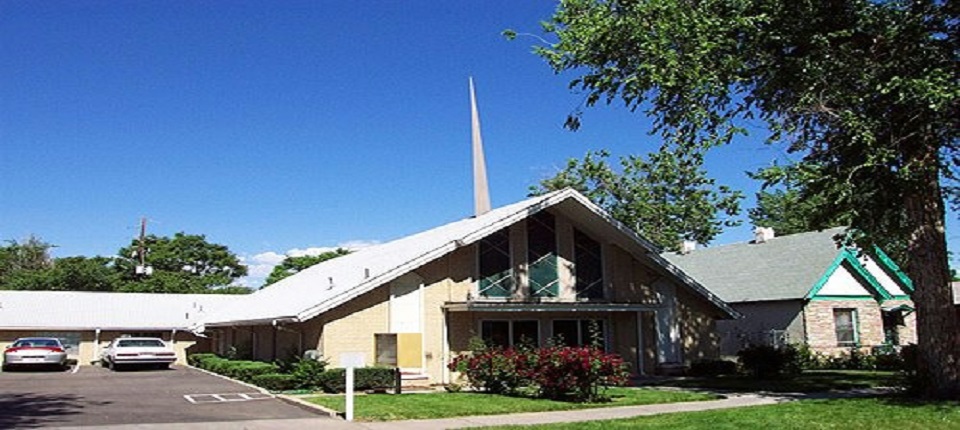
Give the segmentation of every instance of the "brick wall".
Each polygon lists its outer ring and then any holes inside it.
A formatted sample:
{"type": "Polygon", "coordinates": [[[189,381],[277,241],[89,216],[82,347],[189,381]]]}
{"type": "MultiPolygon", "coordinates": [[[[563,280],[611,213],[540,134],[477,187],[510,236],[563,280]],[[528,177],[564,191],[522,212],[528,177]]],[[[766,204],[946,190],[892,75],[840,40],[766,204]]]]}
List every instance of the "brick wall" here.
{"type": "MultiPolygon", "coordinates": [[[[857,317],[857,325],[860,346],[869,347],[882,345],[885,339],[883,330],[882,311],[881,307],[892,307],[902,304],[912,305],[911,301],[887,301],[882,304],[869,300],[812,300],[804,308],[804,322],[806,327],[807,341],[811,348],[817,351],[829,354],[836,354],[849,351],[849,347],[838,345],[835,328],[834,315],[834,309],[856,309],[857,317]]],[[[900,344],[916,343],[915,315],[911,314],[905,317],[905,326],[898,326],[900,337],[900,344]]]]}

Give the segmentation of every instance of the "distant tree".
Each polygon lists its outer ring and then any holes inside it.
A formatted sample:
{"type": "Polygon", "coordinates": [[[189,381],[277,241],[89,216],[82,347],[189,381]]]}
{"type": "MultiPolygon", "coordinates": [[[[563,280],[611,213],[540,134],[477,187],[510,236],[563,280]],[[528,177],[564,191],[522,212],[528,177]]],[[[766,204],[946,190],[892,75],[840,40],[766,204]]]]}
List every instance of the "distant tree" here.
{"type": "Polygon", "coordinates": [[[139,239],[134,239],[129,246],[120,249],[114,266],[122,278],[123,284],[120,289],[126,291],[170,293],[196,293],[217,292],[219,288],[228,286],[241,277],[247,275],[247,267],[241,264],[239,258],[224,245],[207,242],[205,236],[180,233],[175,234],[172,238],[147,235],[141,244],[139,239]],[[144,253],[143,257],[146,266],[152,268],[150,275],[137,273],[137,267],[140,263],[140,252],[144,253]]]}
{"type": "Polygon", "coordinates": [[[35,236],[32,235],[23,241],[9,240],[7,245],[0,245],[0,289],[7,282],[6,278],[19,272],[39,270],[49,268],[52,264],[53,260],[49,252],[53,245],[45,242],[35,236]]]}
{"type": "Polygon", "coordinates": [[[850,221],[850,214],[831,214],[824,216],[822,209],[825,205],[822,196],[806,196],[804,185],[809,178],[818,173],[809,171],[803,164],[793,164],[785,166],[776,165],[747,174],[752,178],[761,181],[765,184],[756,195],[757,207],[749,209],[748,214],[753,225],[773,228],[778,235],[785,235],[849,225],[850,221]]]}
{"type": "Polygon", "coordinates": [[[18,271],[8,278],[5,284],[5,289],[20,290],[86,291],[114,291],[120,286],[119,277],[112,266],[112,259],[104,257],[89,257],[75,256],[75,257],[56,258],[50,266],[35,270],[24,270],[18,271]]]}
{"type": "Polygon", "coordinates": [[[568,187],[578,190],[617,219],[665,250],[677,250],[684,239],[709,244],[725,227],[736,226],[741,222],[733,218],[738,214],[742,193],[723,185],[716,185],[714,180],[707,177],[703,165],[702,153],[697,151],[674,151],[664,148],[643,158],[635,156],[621,157],[616,169],[607,162],[610,153],[604,151],[588,152],[582,160],[571,159],[564,170],[532,187],[531,194],[539,194],[568,187]]]}
{"type": "Polygon", "coordinates": [[[349,254],[351,251],[341,248],[337,248],[336,250],[324,252],[317,255],[289,256],[284,259],[281,263],[274,267],[272,271],[264,283],[263,287],[268,286],[314,265],[337,257],[349,254]]]}

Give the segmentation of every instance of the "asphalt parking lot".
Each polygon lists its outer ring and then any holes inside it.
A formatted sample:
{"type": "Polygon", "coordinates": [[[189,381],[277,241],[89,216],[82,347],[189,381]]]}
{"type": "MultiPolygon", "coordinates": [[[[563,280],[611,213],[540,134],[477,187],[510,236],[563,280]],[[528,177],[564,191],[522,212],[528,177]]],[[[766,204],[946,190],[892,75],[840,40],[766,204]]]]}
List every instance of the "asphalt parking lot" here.
{"type": "Polygon", "coordinates": [[[95,366],[82,366],[77,370],[58,371],[0,372],[0,428],[26,428],[76,426],[99,426],[116,424],[187,423],[275,419],[320,418],[321,416],[261,393],[255,389],[182,366],[174,366],[168,370],[143,370],[115,372],[95,366]]]}

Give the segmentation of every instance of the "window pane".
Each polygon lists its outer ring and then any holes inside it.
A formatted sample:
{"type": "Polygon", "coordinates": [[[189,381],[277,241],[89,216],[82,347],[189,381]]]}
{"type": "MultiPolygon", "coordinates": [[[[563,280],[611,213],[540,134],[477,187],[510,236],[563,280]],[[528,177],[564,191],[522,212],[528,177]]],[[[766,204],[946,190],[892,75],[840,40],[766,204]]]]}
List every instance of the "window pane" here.
{"type": "Polygon", "coordinates": [[[578,230],[575,230],[574,234],[575,250],[575,261],[574,268],[576,280],[575,288],[578,298],[598,299],[603,298],[603,272],[602,267],[601,244],[578,230]]]}
{"type": "Polygon", "coordinates": [[[513,282],[510,257],[509,234],[508,229],[503,229],[482,239],[479,244],[479,294],[484,297],[509,297],[513,290],[513,282]]]}
{"type": "Polygon", "coordinates": [[[558,272],[557,245],[555,229],[555,217],[547,211],[541,211],[528,218],[527,225],[529,274],[530,289],[532,297],[556,297],[559,290],[558,286],[559,282],[558,272]]]}
{"type": "Polygon", "coordinates": [[[855,310],[851,309],[834,309],[834,316],[835,328],[838,345],[843,346],[851,346],[856,344],[856,335],[855,310]]]}
{"type": "Polygon", "coordinates": [[[537,321],[529,320],[531,321],[513,321],[513,346],[525,345],[535,347],[539,346],[539,325],[537,321]]]}
{"type": "Polygon", "coordinates": [[[580,342],[580,346],[593,346],[595,345],[602,349],[605,349],[605,329],[603,320],[580,320],[580,327],[581,335],[580,342]]]}
{"type": "Polygon", "coordinates": [[[578,322],[575,320],[555,320],[553,323],[553,339],[557,345],[576,346],[579,342],[578,322]]]}
{"type": "Polygon", "coordinates": [[[509,321],[482,321],[481,326],[481,337],[488,346],[492,346],[509,347],[509,321]]]}

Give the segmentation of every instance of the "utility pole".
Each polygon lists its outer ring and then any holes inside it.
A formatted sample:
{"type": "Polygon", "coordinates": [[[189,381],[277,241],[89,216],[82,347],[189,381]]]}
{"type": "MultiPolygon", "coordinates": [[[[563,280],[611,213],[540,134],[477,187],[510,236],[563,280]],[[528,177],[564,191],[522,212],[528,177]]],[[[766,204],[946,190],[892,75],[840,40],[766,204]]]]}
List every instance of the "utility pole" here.
{"type": "Polygon", "coordinates": [[[137,248],[138,264],[135,269],[135,274],[142,276],[149,276],[153,273],[153,268],[146,265],[145,257],[146,255],[145,236],[146,232],[146,225],[147,221],[146,217],[141,217],[139,239],[137,248]]]}

